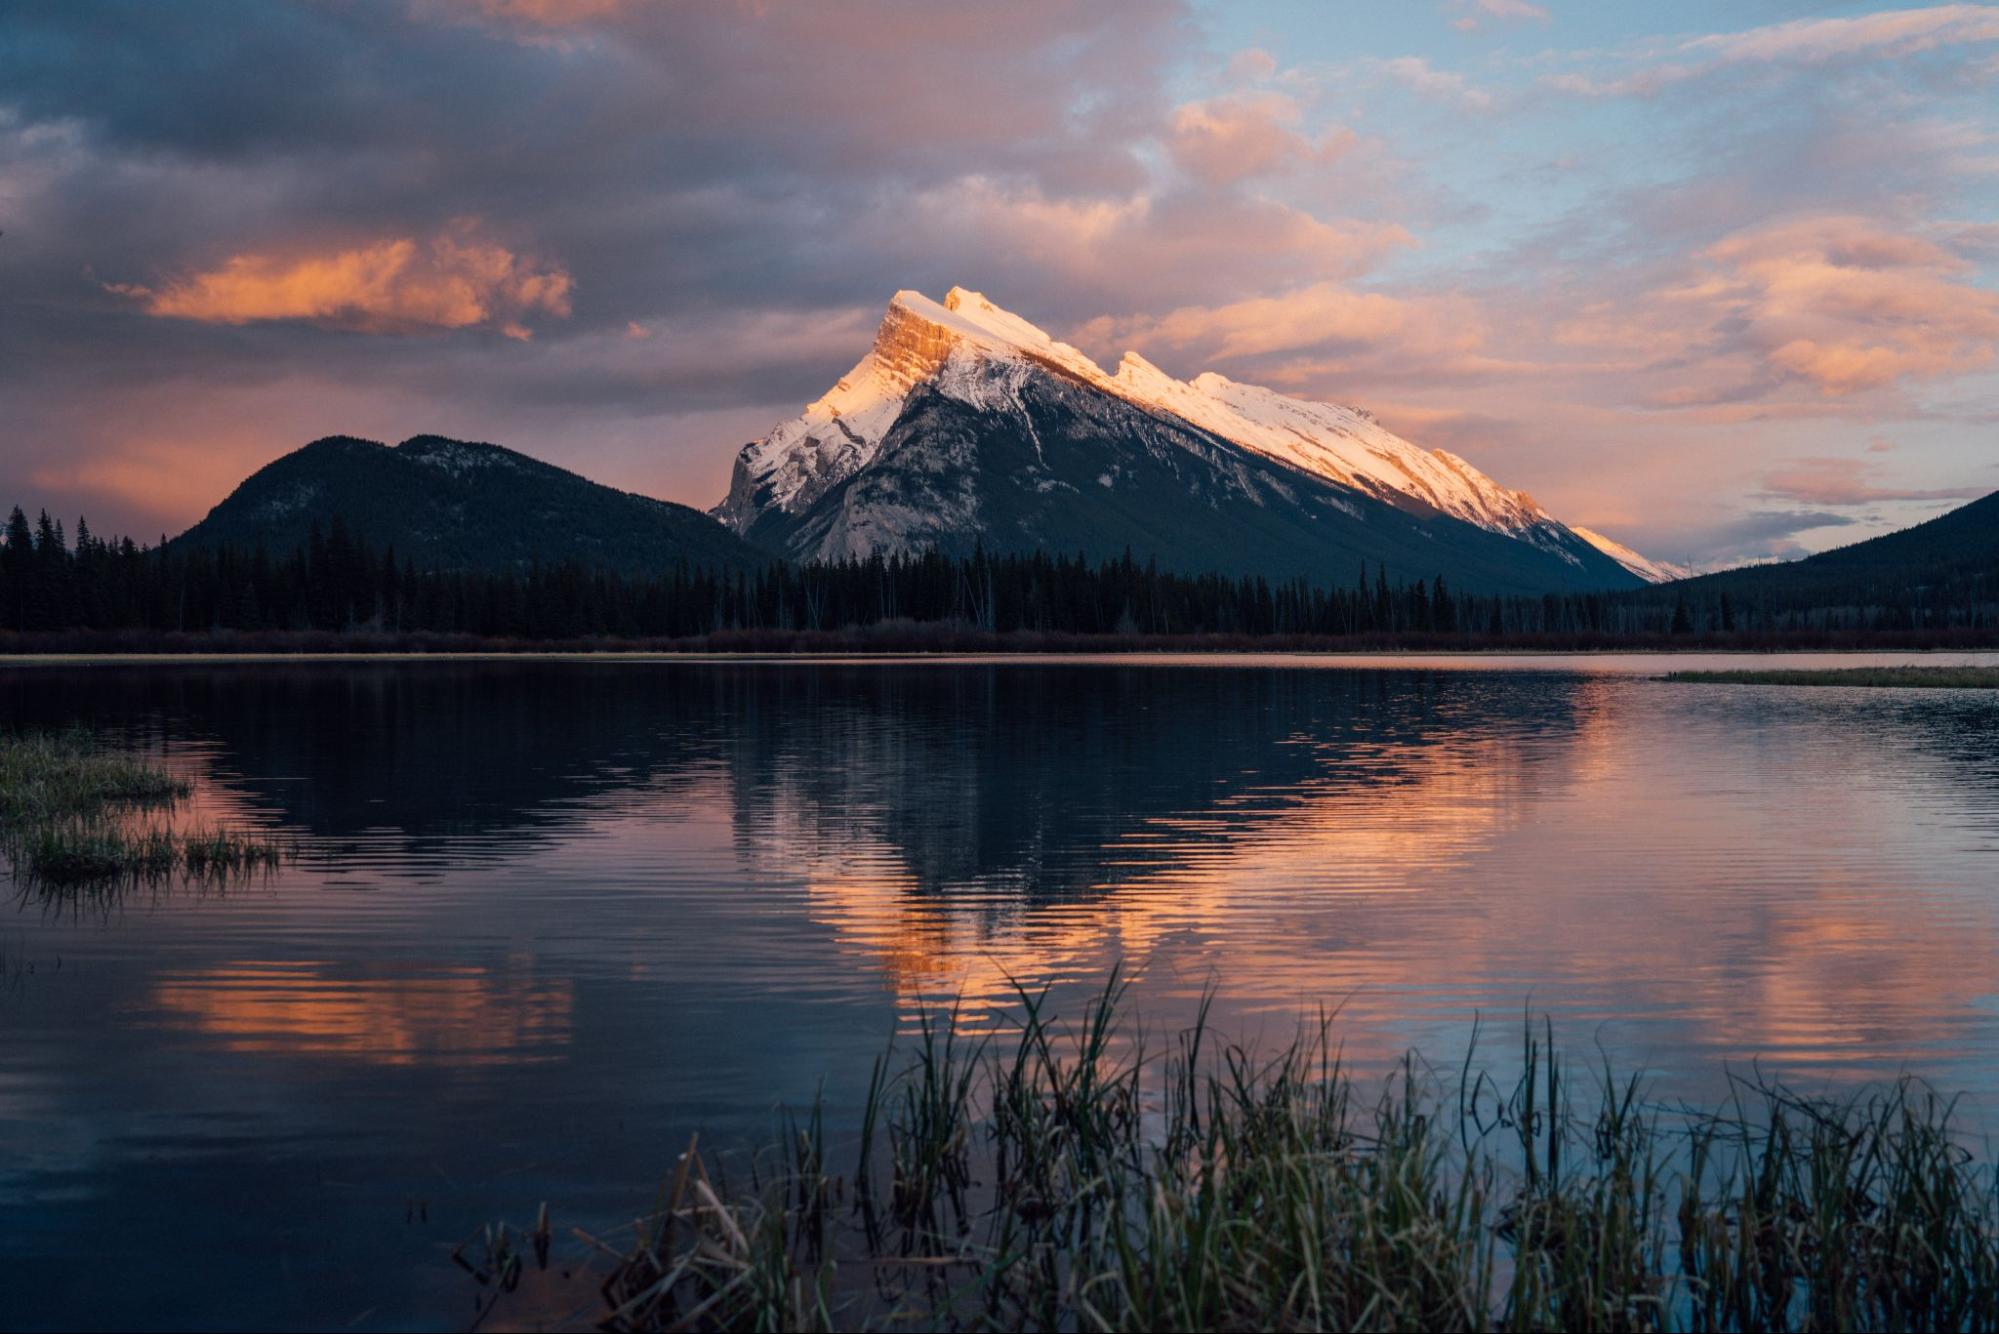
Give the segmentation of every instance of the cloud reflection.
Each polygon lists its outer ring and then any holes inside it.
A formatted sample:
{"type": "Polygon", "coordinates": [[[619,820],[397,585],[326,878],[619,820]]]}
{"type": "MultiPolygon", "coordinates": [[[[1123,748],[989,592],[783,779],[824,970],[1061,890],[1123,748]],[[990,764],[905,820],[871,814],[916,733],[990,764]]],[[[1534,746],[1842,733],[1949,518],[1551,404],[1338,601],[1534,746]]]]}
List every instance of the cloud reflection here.
{"type": "Polygon", "coordinates": [[[150,1000],[160,1024],[197,1033],[232,1052],[354,1060],[389,1066],[514,1064],[555,1058],[571,1036],[573,997],[568,979],[537,979],[529,971],[495,971],[474,965],[451,965],[402,973],[376,966],[357,976],[351,966],[311,960],[248,960],[161,974],[150,1000]]]}

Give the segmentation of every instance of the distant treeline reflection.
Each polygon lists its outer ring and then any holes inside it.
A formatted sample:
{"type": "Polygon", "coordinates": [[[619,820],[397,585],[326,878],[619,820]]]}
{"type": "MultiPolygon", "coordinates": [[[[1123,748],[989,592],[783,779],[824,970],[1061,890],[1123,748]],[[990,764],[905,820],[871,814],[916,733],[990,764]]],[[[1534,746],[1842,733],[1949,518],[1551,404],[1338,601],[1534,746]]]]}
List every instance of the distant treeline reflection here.
{"type": "Polygon", "coordinates": [[[149,547],[95,537],[80,519],[72,542],[45,513],[35,526],[16,508],[0,547],[0,622],[14,648],[179,645],[191,636],[248,635],[282,647],[289,638],[339,636],[381,647],[401,636],[482,643],[718,640],[761,648],[857,635],[875,642],[898,633],[916,641],[1012,639],[1283,640],[1454,646],[1515,643],[1584,647],[1653,642],[1969,644],[1999,640],[1999,574],[1975,564],[1941,571],[1864,568],[1807,583],[1750,570],[1654,588],[1532,597],[1487,595],[1450,586],[1442,576],[1398,576],[1379,565],[1290,579],[1173,572],[1129,555],[1093,563],[1078,555],[937,552],[800,565],[777,561],[747,574],[683,565],[636,577],[562,561],[502,571],[420,569],[392,548],[373,548],[337,520],[290,551],[149,547]]]}

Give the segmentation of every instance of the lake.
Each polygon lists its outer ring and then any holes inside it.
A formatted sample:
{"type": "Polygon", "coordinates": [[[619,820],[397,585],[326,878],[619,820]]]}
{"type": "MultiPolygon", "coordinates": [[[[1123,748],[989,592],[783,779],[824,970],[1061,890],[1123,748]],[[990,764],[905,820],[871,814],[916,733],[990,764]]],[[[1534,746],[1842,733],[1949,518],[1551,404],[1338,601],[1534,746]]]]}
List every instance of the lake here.
{"type": "Polygon", "coordinates": [[[0,725],[88,727],[159,754],[198,785],[186,817],[291,832],[302,856],[269,880],[54,902],[8,887],[0,943],[0,1324],[31,1326],[458,1327],[474,1314],[475,1288],[449,1261],[451,1247],[496,1217],[611,1233],[641,1212],[686,1139],[742,1144],[821,1089],[834,1122],[853,1109],[886,1038],[954,999],[970,1027],[1000,1027],[1016,980],[1072,1016],[1120,960],[1148,1029],[1170,1034],[1215,983],[1220,1028],[1281,1041],[1323,1003],[1357,1066],[1383,1072],[1409,1047],[1454,1065],[1482,1016],[1481,1062],[1505,1070],[1524,1015],[1544,1015],[1578,1059],[1648,1072],[1657,1098],[1713,1099],[1755,1068],[1817,1090],[1915,1074],[1967,1095],[1974,1118],[1999,1111],[1999,694],[1666,684],[1655,673],[1708,660],[1604,659],[1045,659],[997,662],[466,661],[19,666],[0,669],[0,725]]]}

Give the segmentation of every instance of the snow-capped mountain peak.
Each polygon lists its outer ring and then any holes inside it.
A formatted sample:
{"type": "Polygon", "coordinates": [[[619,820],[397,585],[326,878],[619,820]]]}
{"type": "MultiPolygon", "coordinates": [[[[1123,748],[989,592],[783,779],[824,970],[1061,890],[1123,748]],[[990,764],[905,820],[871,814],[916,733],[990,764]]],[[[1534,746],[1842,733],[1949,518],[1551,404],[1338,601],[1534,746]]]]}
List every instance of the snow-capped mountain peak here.
{"type": "Polygon", "coordinates": [[[970,326],[1006,346],[1046,358],[1097,381],[1105,378],[1101,369],[1079,349],[1054,339],[1044,331],[1018,315],[998,307],[981,293],[954,286],[946,295],[943,308],[970,326]]]}
{"type": "Polygon", "coordinates": [[[868,465],[916,385],[939,380],[954,356],[976,362],[1026,360],[1054,367],[1104,388],[1110,380],[1085,354],[970,290],[953,286],[942,304],[908,288],[893,295],[868,353],[824,395],[762,439],[745,447],[738,459],[729,496],[714,510],[715,515],[741,533],[767,507],[799,513],[844,479],[868,465]]]}
{"type": "MultiPolygon", "coordinates": [[[[1456,454],[1422,448],[1393,433],[1360,408],[1298,398],[1209,371],[1182,382],[1134,351],[1126,352],[1111,375],[1084,353],[971,289],[953,286],[940,303],[910,289],[894,294],[867,355],[824,396],[739,454],[729,495],[713,512],[740,533],[771,510],[800,515],[844,480],[869,467],[918,385],[984,410],[1002,409],[1025,375],[1042,369],[1336,486],[1355,490],[1417,515],[1440,514],[1528,543],[1572,566],[1585,564],[1590,548],[1524,492],[1508,489],[1456,454]]],[[[1657,577],[1597,541],[1597,548],[1641,577],[1657,577]]]]}

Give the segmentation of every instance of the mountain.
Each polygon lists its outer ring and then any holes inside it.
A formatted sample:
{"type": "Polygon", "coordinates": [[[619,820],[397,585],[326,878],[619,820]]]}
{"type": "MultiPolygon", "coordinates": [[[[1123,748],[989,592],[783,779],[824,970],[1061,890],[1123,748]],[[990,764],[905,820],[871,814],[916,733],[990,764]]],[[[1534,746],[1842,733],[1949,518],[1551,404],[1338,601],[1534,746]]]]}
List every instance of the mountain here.
{"type": "Polygon", "coordinates": [[[1887,605],[1934,596],[1968,597],[1966,590],[1981,589],[1987,596],[1999,590],[1999,491],[1915,526],[1792,561],[1757,565],[1700,576],[1655,591],[1660,595],[1729,595],[1732,599],[1782,607],[1887,605]]]}
{"type": "Polygon", "coordinates": [[[1647,583],[1663,583],[1692,577],[1696,572],[1694,567],[1649,558],[1610,537],[1578,525],[1570,530],[1647,583]]]}
{"type": "Polygon", "coordinates": [[[895,294],[867,355],[823,397],[738,454],[728,496],[710,512],[751,543],[795,559],[856,557],[936,546],[947,551],[1047,549],[1101,558],[1125,551],[1189,573],[1211,570],[1346,583],[1365,561],[1397,582],[1440,574],[1464,589],[1521,593],[1635,586],[1640,576],[1548,514],[1527,495],[1503,487],[1459,457],[1410,445],[1359,409],[1296,399],[1209,373],[1183,383],[1129,352],[1114,373],[977,293],[954,287],[941,304],[909,290],[895,294]]]}
{"type": "Polygon", "coordinates": [[[424,568],[506,571],[571,559],[625,573],[657,572],[682,561],[698,566],[745,570],[768,560],[719,523],[694,509],[617,490],[500,446],[422,435],[394,447],[351,437],[325,437],[283,456],[250,476],[204,518],[173,541],[177,546],[254,548],[287,554],[305,541],[314,522],[325,530],[336,516],[373,547],[388,547],[424,568]]]}

